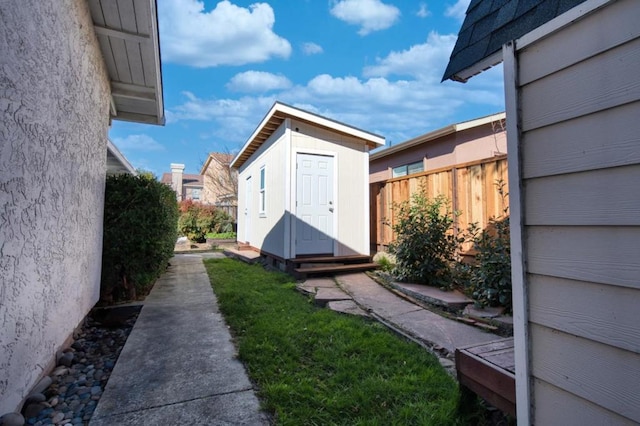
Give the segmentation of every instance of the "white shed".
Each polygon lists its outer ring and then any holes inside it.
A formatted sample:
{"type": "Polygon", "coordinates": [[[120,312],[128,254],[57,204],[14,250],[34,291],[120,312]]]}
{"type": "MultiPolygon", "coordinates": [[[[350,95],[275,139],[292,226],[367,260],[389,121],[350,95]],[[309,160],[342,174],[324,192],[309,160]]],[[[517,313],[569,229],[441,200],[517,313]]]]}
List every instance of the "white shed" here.
{"type": "MultiPolygon", "coordinates": [[[[537,2],[540,10],[532,9],[531,16],[552,17],[505,41],[500,55],[504,62],[511,213],[513,300],[518,424],[562,425],[640,424],[640,24],[640,2],[636,0],[586,0],[553,18],[559,2],[537,2]]],[[[486,67],[491,51],[462,67],[465,48],[471,53],[471,46],[455,48],[448,78],[463,80],[486,67]]],[[[466,18],[481,23],[479,1],[471,4],[466,18]]],[[[474,22],[465,22],[462,32],[474,22]]],[[[502,30],[495,25],[494,36],[502,30]]],[[[490,7],[483,11],[491,17],[490,7]]]]}
{"type": "Polygon", "coordinates": [[[385,143],[383,137],[338,122],[282,103],[276,102],[232,162],[231,167],[238,169],[238,241],[263,254],[284,264],[290,259],[302,256],[320,255],[327,256],[370,255],[369,229],[368,150],[385,143]]]}

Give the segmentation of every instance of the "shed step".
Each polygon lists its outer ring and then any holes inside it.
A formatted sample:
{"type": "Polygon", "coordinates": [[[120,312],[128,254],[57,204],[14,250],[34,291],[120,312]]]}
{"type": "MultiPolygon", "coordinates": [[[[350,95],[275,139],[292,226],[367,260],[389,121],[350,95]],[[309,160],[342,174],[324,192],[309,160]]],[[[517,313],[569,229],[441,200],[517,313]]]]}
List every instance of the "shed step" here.
{"type": "Polygon", "coordinates": [[[339,265],[323,266],[307,267],[295,268],[294,270],[296,273],[309,275],[316,274],[336,273],[353,272],[363,271],[376,269],[379,265],[376,263],[358,263],[356,264],[339,265]]]}
{"type": "Polygon", "coordinates": [[[328,256],[306,257],[298,257],[291,260],[294,264],[298,265],[306,263],[359,263],[370,262],[370,256],[364,255],[347,255],[343,256],[328,256]]]}

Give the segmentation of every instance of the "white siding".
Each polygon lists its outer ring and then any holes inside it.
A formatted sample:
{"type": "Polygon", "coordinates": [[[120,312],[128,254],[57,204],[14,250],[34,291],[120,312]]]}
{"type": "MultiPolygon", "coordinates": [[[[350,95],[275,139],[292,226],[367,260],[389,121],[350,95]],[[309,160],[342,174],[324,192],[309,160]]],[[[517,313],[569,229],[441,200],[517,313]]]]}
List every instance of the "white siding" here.
{"type": "Polygon", "coordinates": [[[99,298],[107,138],[109,111],[109,83],[85,0],[52,1],[21,0],[0,2],[0,67],[2,78],[0,85],[0,414],[14,410],[38,379],[53,362],[57,351],[99,298]]]}
{"type": "Polygon", "coordinates": [[[285,209],[285,175],[287,155],[286,121],[280,127],[252,156],[239,171],[238,224],[238,237],[241,241],[244,234],[245,219],[244,215],[246,198],[245,193],[245,183],[248,176],[252,176],[252,197],[250,209],[251,215],[251,234],[250,245],[270,254],[280,257],[285,257],[285,217],[287,213],[285,209]],[[259,209],[260,191],[260,170],[261,166],[265,166],[266,189],[266,204],[265,213],[261,214],[259,209]]]}
{"type": "Polygon", "coordinates": [[[640,295],[640,83],[638,76],[640,64],[640,4],[635,0],[622,0],[612,3],[540,40],[532,42],[517,52],[518,71],[517,103],[521,107],[519,145],[522,175],[520,185],[523,214],[523,250],[527,276],[524,287],[528,294],[529,332],[528,342],[532,380],[532,422],[538,424],[622,424],[640,421],[640,322],[638,318],[640,295]]]}
{"type": "MultiPolygon", "coordinates": [[[[292,125],[292,155],[295,156],[295,152],[308,153],[331,153],[335,155],[334,171],[337,175],[335,193],[335,213],[337,217],[337,223],[334,232],[337,245],[335,255],[364,254],[369,254],[369,230],[366,224],[369,213],[369,192],[363,190],[368,183],[368,170],[363,170],[368,164],[368,159],[364,143],[356,138],[346,136],[293,120],[292,125]]],[[[296,170],[292,170],[292,178],[296,170]]]]}

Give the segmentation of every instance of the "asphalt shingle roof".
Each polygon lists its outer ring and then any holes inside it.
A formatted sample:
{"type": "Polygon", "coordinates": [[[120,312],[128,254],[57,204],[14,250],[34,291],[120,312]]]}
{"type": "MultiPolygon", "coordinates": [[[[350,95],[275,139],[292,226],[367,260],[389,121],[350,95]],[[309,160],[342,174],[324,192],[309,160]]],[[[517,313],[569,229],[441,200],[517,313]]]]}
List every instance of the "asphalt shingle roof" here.
{"type": "Polygon", "coordinates": [[[499,52],[504,44],[522,36],[581,3],[586,0],[471,0],[455,46],[443,77],[443,81],[449,79],[463,81],[457,74],[464,70],[471,68],[484,59],[499,52]]]}

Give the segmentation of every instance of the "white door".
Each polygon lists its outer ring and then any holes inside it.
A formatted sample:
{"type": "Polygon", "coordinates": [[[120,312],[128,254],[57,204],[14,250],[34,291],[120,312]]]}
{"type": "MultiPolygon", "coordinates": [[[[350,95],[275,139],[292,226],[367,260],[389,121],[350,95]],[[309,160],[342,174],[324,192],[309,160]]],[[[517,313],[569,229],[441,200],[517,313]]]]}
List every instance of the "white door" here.
{"type": "Polygon", "coordinates": [[[317,254],[333,254],[334,241],[333,237],[334,193],[333,184],[334,180],[333,176],[334,158],[330,156],[305,154],[297,154],[296,206],[295,223],[296,229],[295,236],[296,242],[295,251],[296,255],[317,254]]]}
{"type": "Polygon", "coordinates": [[[245,199],[244,220],[245,224],[244,229],[244,243],[250,243],[251,239],[251,208],[253,200],[252,197],[252,180],[250,175],[245,182],[245,199]]]}

